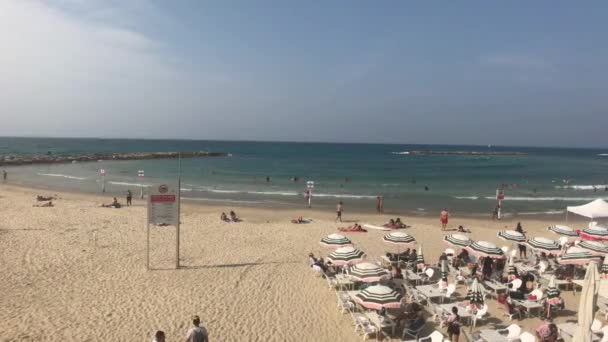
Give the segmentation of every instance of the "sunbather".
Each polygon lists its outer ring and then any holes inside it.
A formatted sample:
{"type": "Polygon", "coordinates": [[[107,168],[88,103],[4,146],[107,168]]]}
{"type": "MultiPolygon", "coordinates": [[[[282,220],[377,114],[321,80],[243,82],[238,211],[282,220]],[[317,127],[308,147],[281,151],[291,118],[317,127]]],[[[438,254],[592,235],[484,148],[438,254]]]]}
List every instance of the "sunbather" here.
{"type": "Polygon", "coordinates": [[[299,216],[295,219],[291,220],[292,223],[296,224],[300,224],[304,222],[303,218],[301,217],[303,216],[299,216]]]}
{"type": "Polygon", "coordinates": [[[56,199],[54,196],[45,196],[37,195],[36,200],[39,201],[50,201],[56,199]]]}
{"type": "Polygon", "coordinates": [[[362,226],[355,223],[353,226],[344,228],[345,227],[338,228],[339,231],[344,232],[367,232],[367,230],[363,228],[362,227],[362,226]]]}
{"type": "Polygon", "coordinates": [[[121,204],[118,202],[116,197],[114,197],[113,200],[114,201],[110,204],[102,204],[102,207],[111,208],[121,208],[121,204]]]}
{"type": "Polygon", "coordinates": [[[387,228],[394,228],[395,226],[395,221],[394,219],[390,219],[388,223],[384,224],[383,226],[387,228]]]}
{"type": "Polygon", "coordinates": [[[238,222],[241,220],[235,215],[237,214],[233,211],[230,211],[230,220],[233,222],[238,222]]]}
{"type": "Polygon", "coordinates": [[[54,207],[53,203],[51,202],[53,201],[48,201],[50,202],[40,205],[32,205],[35,207],[54,207]]]}
{"type": "Polygon", "coordinates": [[[461,225],[459,225],[458,228],[458,232],[465,233],[471,233],[471,230],[467,228],[465,228],[461,225]]]}
{"type": "Polygon", "coordinates": [[[407,226],[401,222],[400,218],[397,218],[394,223],[394,228],[407,228],[407,226]]]}
{"type": "Polygon", "coordinates": [[[227,216],[224,212],[222,212],[220,218],[220,220],[225,222],[230,221],[227,216]]]}

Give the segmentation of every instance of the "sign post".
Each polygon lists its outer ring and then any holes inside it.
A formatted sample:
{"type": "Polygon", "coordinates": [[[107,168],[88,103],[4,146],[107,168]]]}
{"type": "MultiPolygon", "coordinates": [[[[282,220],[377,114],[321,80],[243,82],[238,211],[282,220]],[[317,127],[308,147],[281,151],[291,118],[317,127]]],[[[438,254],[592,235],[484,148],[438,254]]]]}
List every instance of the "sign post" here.
{"type": "Polygon", "coordinates": [[[144,198],[143,187],[144,170],[138,170],[138,177],[142,183],[140,183],[140,199],[142,199],[144,198]]]}
{"type": "MultiPolygon", "coordinates": [[[[157,225],[175,225],[177,229],[177,236],[179,236],[179,190],[174,186],[166,184],[150,186],[148,198],[148,208],[147,212],[148,216],[147,223],[147,268],[150,269],[149,255],[150,257],[150,224],[157,225]]],[[[179,244],[177,247],[177,260],[176,264],[179,268],[179,244]]]]}
{"type": "Polygon", "coordinates": [[[100,169],[99,172],[100,172],[101,182],[101,187],[102,193],[105,193],[106,189],[105,186],[105,182],[106,170],[104,169],[100,169]]]}

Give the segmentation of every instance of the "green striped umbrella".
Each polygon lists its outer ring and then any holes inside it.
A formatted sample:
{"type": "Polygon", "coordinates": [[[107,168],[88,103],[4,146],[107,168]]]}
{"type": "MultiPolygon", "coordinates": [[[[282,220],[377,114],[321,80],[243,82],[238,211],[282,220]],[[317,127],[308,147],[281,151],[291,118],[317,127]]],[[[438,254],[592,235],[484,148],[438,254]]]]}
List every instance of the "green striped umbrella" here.
{"type": "Polygon", "coordinates": [[[556,285],[555,275],[554,274],[551,278],[547,288],[547,302],[552,305],[556,305],[560,303],[560,292],[556,285]]]}
{"type": "Polygon", "coordinates": [[[527,245],[532,249],[538,252],[544,252],[544,253],[557,255],[562,253],[562,249],[561,245],[557,241],[542,237],[533,237],[527,241],[527,245]]]}
{"type": "Polygon", "coordinates": [[[321,239],[320,244],[326,247],[333,248],[339,248],[347,246],[351,246],[352,244],[351,240],[350,240],[344,236],[339,234],[331,234],[325,237],[326,238],[321,239]]]}
{"type": "Polygon", "coordinates": [[[471,304],[475,305],[478,307],[482,306],[484,302],[483,297],[483,293],[480,285],[478,282],[477,278],[475,278],[468,291],[466,296],[466,300],[471,304]]]}
{"type": "Polygon", "coordinates": [[[516,267],[514,265],[514,258],[510,256],[509,258],[508,267],[508,281],[511,281],[519,277],[516,267]]]}
{"type": "Polygon", "coordinates": [[[444,237],[444,242],[445,242],[450,245],[457,247],[465,247],[469,246],[472,242],[472,241],[468,236],[461,234],[454,233],[456,234],[452,234],[445,236],[444,237]]]}
{"type": "Polygon", "coordinates": [[[518,242],[523,242],[527,239],[526,238],[523,234],[514,230],[502,230],[504,231],[499,231],[497,234],[498,237],[506,241],[518,242]]]}
{"type": "Polygon", "coordinates": [[[569,264],[580,265],[587,264],[592,261],[598,261],[599,257],[595,256],[588,251],[584,249],[577,247],[570,247],[558,260],[558,264],[569,264]]]}
{"type": "Polygon", "coordinates": [[[608,257],[606,257],[605,256],[604,261],[601,267],[601,277],[604,278],[608,278],[608,257]]]}
{"type": "Polygon", "coordinates": [[[417,266],[418,270],[422,270],[426,268],[426,266],[424,258],[422,251],[422,245],[420,245],[419,248],[417,256],[417,266]]]}

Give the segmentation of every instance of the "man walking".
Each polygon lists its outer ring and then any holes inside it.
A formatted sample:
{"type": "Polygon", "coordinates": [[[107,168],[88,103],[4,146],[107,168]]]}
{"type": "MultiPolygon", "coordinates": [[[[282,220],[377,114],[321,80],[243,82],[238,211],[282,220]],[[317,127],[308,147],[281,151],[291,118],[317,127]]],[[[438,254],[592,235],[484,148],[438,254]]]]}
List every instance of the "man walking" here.
{"type": "Polygon", "coordinates": [[[384,200],[383,196],[379,195],[378,197],[377,195],[377,212],[379,213],[383,213],[384,205],[384,200]]]}
{"type": "Polygon", "coordinates": [[[126,200],[127,206],[131,206],[132,202],[132,193],[129,189],[127,192],[126,200]]]}
{"type": "Polygon", "coordinates": [[[197,314],[196,316],[193,316],[193,327],[188,330],[186,338],[186,342],[208,342],[208,334],[206,328],[200,326],[200,318],[197,314]]]}
{"type": "Polygon", "coordinates": [[[337,216],[335,220],[336,221],[340,220],[338,221],[342,222],[343,203],[342,201],[341,201],[340,201],[337,206],[336,209],[337,216]]]}

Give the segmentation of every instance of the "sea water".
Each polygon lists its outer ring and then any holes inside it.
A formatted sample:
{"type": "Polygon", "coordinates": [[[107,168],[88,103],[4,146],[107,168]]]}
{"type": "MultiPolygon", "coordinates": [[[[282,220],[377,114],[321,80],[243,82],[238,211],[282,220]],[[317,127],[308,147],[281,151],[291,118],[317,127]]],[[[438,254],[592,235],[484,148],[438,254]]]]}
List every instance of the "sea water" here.
{"type": "MultiPolygon", "coordinates": [[[[435,215],[442,208],[462,214],[489,215],[495,206],[496,188],[505,186],[504,214],[515,215],[560,214],[567,205],[583,204],[596,198],[608,198],[608,149],[581,149],[513,147],[310,143],[223,141],[17,138],[0,138],[0,155],[8,155],[147,152],[204,150],[229,153],[228,157],[182,159],[182,198],[205,203],[249,205],[288,208],[305,207],[304,195],[307,181],[314,181],[313,206],[329,208],[343,200],[345,208],[374,210],[377,195],[384,196],[387,211],[435,215]],[[504,151],[524,152],[528,155],[416,155],[407,153],[414,150],[499,152],[504,151]]],[[[105,188],[108,194],[124,195],[129,188],[137,196],[140,188],[159,183],[176,181],[178,173],[177,159],[163,160],[84,162],[80,163],[7,167],[10,183],[73,191],[100,192],[102,179],[98,170],[106,169],[105,188]],[[146,177],[138,178],[138,170],[144,170],[146,177]]]]}

